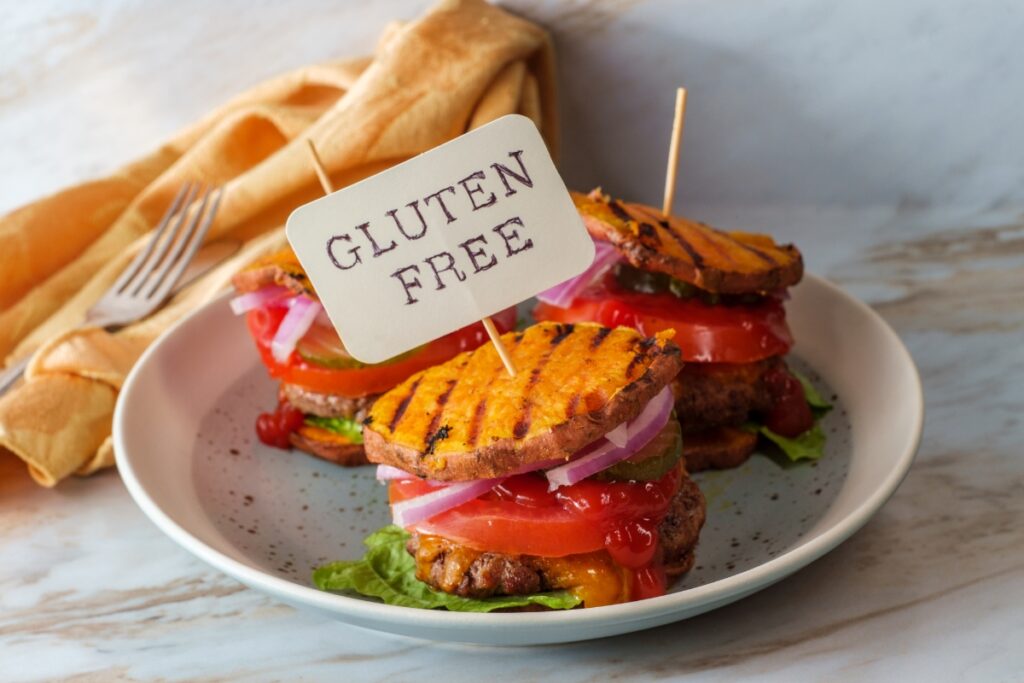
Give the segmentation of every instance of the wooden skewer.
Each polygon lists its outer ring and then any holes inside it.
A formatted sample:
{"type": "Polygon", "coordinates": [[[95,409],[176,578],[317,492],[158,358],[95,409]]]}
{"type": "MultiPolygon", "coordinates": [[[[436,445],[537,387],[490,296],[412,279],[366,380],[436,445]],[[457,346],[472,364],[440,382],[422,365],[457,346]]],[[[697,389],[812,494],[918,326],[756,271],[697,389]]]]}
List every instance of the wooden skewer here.
{"type": "Polygon", "coordinates": [[[666,217],[671,214],[675,191],[679,153],[683,134],[686,105],[687,90],[681,87],[677,89],[675,111],[669,151],[662,211],[666,217]]]}
{"type": "MultiPolygon", "coordinates": [[[[516,377],[516,369],[510,354],[501,341],[499,333],[490,317],[484,317],[482,322],[506,369],[512,377],[516,377]]],[[[307,138],[307,143],[315,170],[325,194],[333,193],[334,189],[313,142],[307,138]]]]}
{"type": "Polygon", "coordinates": [[[334,192],[334,188],[312,140],[308,138],[306,140],[312,159],[313,164],[317,175],[325,194],[330,194],[334,192]]]}
{"type": "Polygon", "coordinates": [[[497,352],[510,376],[515,377],[517,373],[513,360],[509,352],[500,339],[500,336],[493,322],[490,317],[484,317],[482,322],[497,352]]]}

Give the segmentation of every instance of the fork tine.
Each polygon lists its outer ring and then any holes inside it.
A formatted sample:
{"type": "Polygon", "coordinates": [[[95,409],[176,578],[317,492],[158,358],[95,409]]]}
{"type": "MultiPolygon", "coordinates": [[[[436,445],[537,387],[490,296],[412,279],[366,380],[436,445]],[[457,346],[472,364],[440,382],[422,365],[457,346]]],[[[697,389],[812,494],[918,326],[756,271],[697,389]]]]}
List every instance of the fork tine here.
{"type": "Polygon", "coordinates": [[[192,181],[186,181],[179,190],[171,205],[165,213],[143,250],[139,252],[118,278],[112,286],[112,291],[121,292],[129,282],[136,274],[149,256],[165,231],[170,220],[176,212],[181,204],[183,199],[192,187],[192,181]]]}
{"type": "MultiPolygon", "coordinates": [[[[157,284],[150,292],[147,298],[157,301],[161,301],[165,298],[181,277],[185,269],[193,259],[202,244],[218,210],[220,202],[223,196],[223,188],[216,188],[216,194],[208,211],[206,211],[199,229],[181,240],[182,245],[190,238],[188,248],[178,256],[181,250],[177,249],[175,265],[162,275],[157,284]]],[[[207,192],[196,216],[197,221],[206,208],[208,198],[215,192],[212,190],[207,192]]]]}
{"type": "Polygon", "coordinates": [[[173,236],[173,244],[168,240],[169,252],[147,276],[146,280],[139,283],[133,294],[149,299],[160,286],[167,274],[175,265],[181,253],[193,235],[196,227],[206,210],[213,189],[209,188],[204,192],[198,207],[193,211],[184,228],[176,231],[173,236]]]}
{"type": "Polygon", "coordinates": [[[202,190],[202,184],[197,182],[190,191],[179,211],[174,218],[166,235],[156,247],[155,252],[149,257],[140,270],[126,286],[124,293],[131,297],[138,296],[150,277],[161,272],[168,260],[167,253],[179,240],[183,230],[187,228],[190,209],[196,197],[202,190]]]}

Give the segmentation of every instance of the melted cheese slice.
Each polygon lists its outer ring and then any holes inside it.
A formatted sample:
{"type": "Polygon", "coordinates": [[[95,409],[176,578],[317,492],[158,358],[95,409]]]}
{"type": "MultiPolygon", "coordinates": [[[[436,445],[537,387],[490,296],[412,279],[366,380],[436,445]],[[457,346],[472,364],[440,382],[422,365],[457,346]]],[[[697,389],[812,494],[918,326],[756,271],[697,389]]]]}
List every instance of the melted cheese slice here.
{"type": "Polygon", "coordinates": [[[354,443],[350,438],[336,432],[313,425],[306,424],[299,428],[298,433],[303,436],[314,440],[342,445],[350,445],[354,443]]]}
{"type": "MultiPolygon", "coordinates": [[[[586,608],[628,602],[632,591],[632,573],[615,563],[605,551],[560,557],[550,558],[523,556],[515,558],[529,568],[542,574],[546,584],[537,590],[567,590],[581,601],[586,608]]],[[[473,564],[484,553],[434,535],[421,535],[415,557],[417,578],[449,593],[455,593],[473,564]],[[439,575],[434,568],[435,562],[440,558],[441,562],[439,575]]]]}

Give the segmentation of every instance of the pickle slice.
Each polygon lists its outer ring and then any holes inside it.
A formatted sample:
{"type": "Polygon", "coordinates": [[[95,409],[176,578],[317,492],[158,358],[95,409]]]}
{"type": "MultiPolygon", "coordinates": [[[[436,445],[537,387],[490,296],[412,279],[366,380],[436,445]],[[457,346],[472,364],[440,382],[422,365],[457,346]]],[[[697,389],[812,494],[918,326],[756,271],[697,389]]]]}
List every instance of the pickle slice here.
{"type": "Polygon", "coordinates": [[[673,414],[664,428],[643,448],[630,458],[622,461],[595,475],[593,478],[604,481],[655,481],[660,479],[678,463],[682,455],[682,437],[679,423],[673,414]]]}
{"type": "Polygon", "coordinates": [[[362,368],[366,365],[348,354],[334,329],[326,325],[315,323],[297,344],[296,351],[303,360],[324,367],[334,369],[351,369],[362,368]]]}
{"type": "MultiPolygon", "coordinates": [[[[301,358],[307,362],[326,368],[341,370],[366,368],[372,365],[360,361],[349,355],[334,329],[316,322],[298,343],[295,350],[301,358]]],[[[420,346],[375,365],[385,365],[409,358],[421,350],[424,346],[420,346]]]]}

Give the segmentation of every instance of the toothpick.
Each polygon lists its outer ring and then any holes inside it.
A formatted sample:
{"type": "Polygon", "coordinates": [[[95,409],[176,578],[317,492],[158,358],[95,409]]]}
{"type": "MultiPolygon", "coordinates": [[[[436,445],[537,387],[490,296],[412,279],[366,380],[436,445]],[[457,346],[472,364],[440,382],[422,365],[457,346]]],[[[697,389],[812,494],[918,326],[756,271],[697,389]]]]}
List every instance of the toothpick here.
{"type": "Polygon", "coordinates": [[[662,211],[666,217],[671,214],[675,191],[677,171],[680,147],[683,133],[686,105],[686,96],[687,92],[685,88],[677,88],[674,118],[669,151],[662,211]]]}
{"type": "Polygon", "coordinates": [[[512,377],[516,377],[516,369],[510,354],[507,349],[501,341],[499,334],[493,322],[490,317],[484,317],[482,322],[502,361],[507,371],[512,377]]]}
{"type": "Polygon", "coordinates": [[[334,192],[334,188],[312,140],[308,138],[306,140],[312,158],[312,162],[317,175],[325,194],[330,194],[334,192]]]}
{"type": "MultiPolygon", "coordinates": [[[[499,333],[490,317],[484,317],[482,322],[506,369],[512,377],[516,377],[516,370],[510,354],[502,342],[499,333]]],[[[307,138],[308,147],[315,170],[325,194],[330,194],[334,192],[334,188],[312,140],[307,138]]]]}

